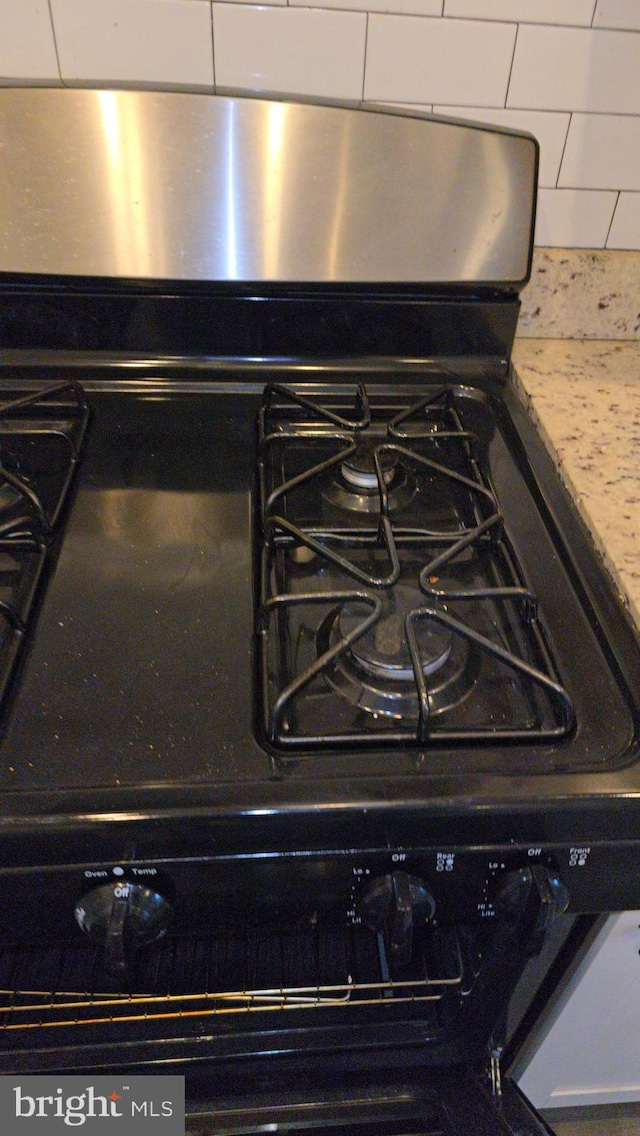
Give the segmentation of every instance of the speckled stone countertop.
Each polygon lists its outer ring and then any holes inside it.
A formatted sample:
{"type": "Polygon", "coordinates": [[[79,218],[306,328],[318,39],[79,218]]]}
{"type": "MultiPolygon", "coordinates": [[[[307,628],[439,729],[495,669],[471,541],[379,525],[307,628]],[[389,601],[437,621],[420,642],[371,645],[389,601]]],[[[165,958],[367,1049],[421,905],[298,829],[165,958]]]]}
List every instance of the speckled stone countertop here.
{"type": "Polygon", "coordinates": [[[521,295],[522,304],[518,328],[518,337],[566,339],[638,340],[640,336],[640,252],[625,251],[541,248],[535,250],[530,281],[521,295]]]}
{"type": "Polygon", "coordinates": [[[587,525],[617,587],[640,630],[640,340],[535,339],[518,338],[512,357],[517,371],[519,389],[587,525]]]}

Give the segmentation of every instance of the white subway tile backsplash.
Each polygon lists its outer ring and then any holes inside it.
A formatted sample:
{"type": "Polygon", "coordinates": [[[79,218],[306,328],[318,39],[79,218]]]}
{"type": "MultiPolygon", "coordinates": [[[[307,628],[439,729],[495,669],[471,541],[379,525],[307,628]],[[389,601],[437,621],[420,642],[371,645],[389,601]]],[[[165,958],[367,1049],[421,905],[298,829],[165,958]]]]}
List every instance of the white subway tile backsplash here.
{"type": "Polygon", "coordinates": [[[267,8],[214,2],[213,12],[216,89],[245,89],[269,93],[296,94],[358,101],[362,94],[367,16],[363,13],[291,8],[267,8]]]}
{"type": "Polygon", "coordinates": [[[454,17],[479,18],[491,20],[507,20],[547,24],[581,25],[590,26],[594,10],[595,0],[445,0],[444,15],[454,17]]]}
{"type": "Polygon", "coordinates": [[[51,20],[47,0],[0,0],[0,84],[33,80],[45,83],[59,84],[60,80],[51,20]]]}
{"type": "Polygon", "coordinates": [[[528,132],[536,137],[540,145],[540,158],[539,185],[547,187],[555,187],[571,117],[568,113],[559,113],[472,107],[459,108],[454,105],[435,105],[433,113],[467,118],[477,121],[528,132]]]}
{"type": "Polygon", "coordinates": [[[580,247],[604,248],[617,199],[616,192],[561,189],[540,189],[538,197],[538,206],[535,236],[535,243],[539,246],[580,247]]]}
{"type": "Polygon", "coordinates": [[[213,72],[210,9],[208,4],[173,0],[51,0],[51,5],[62,77],[66,83],[171,86],[186,88],[213,88],[213,72]]]}
{"type": "Polygon", "coordinates": [[[459,105],[504,106],[516,30],[516,25],[496,23],[486,24],[475,21],[421,18],[390,15],[370,15],[369,20],[365,89],[365,98],[418,103],[455,103],[459,105]]]}
{"type": "Polygon", "coordinates": [[[635,30],[640,30],[640,5],[639,0],[598,0],[593,22],[593,26],[635,30]]]}
{"type": "Polygon", "coordinates": [[[605,189],[640,190],[640,117],[632,116],[590,115],[573,114],[558,183],[562,187],[605,189]]]}
{"type": "Polygon", "coordinates": [[[421,16],[438,16],[442,15],[443,0],[283,0],[293,6],[303,6],[317,8],[326,8],[346,10],[357,10],[371,12],[392,12],[396,14],[409,14],[421,16]]]}
{"type": "Polygon", "coordinates": [[[507,102],[509,107],[619,113],[640,113],[640,37],[620,32],[588,29],[523,25],[519,30],[507,102]]]}
{"type": "MultiPolygon", "coordinates": [[[[621,193],[618,200],[606,247],[612,249],[633,249],[640,250],[640,193],[621,193]]],[[[637,296],[629,298],[638,300],[637,296]]]]}

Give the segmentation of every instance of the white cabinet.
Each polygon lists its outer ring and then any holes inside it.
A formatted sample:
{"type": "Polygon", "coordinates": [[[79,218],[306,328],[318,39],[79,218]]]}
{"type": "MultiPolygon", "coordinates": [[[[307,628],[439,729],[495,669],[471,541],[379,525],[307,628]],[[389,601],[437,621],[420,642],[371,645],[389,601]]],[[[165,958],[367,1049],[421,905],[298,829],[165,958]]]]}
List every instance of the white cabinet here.
{"type": "Polygon", "coordinates": [[[540,1043],[513,1072],[521,1089],[537,1108],[544,1108],[640,1101],[640,911],[610,916],[561,997],[542,1033],[540,1043]]]}

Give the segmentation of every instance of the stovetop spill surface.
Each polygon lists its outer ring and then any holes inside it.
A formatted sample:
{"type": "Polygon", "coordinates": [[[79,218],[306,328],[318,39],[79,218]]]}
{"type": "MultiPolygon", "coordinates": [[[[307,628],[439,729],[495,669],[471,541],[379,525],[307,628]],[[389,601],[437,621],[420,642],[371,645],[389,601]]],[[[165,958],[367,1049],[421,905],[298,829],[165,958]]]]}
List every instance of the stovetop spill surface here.
{"type": "Polygon", "coordinates": [[[253,421],[249,403],[234,404],[223,396],[216,398],[215,413],[202,413],[201,402],[189,398],[92,400],[94,414],[88,446],[60,552],[27,657],[3,746],[2,783],[5,788],[104,785],[171,779],[215,781],[262,774],[269,768],[255,746],[256,762],[252,762],[247,691],[251,689],[252,618],[250,544],[253,421]],[[176,415],[183,429],[176,433],[176,415]]]}
{"type": "MultiPolygon", "coordinates": [[[[303,799],[333,798],[332,781],[349,795],[368,778],[384,796],[420,793],[429,774],[444,780],[509,773],[511,777],[615,768],[625,758],[634,736],[632,715],[576,597],[500,426],[493,431],[486,457],[511,537],[552,634],[554,653],[577,714],[577,729],[567,738],[546,743],[446,747],[395,744],[380,751],[364,742],[353,751],[339,747],[284,763],[264,735],[254,683],[256,582],[251,547],[255,522],[257,417],[263,386],[226,392],[211,389],[107,393],[88,384],[92,418],[61,547],[7,715],[0,750],[2,791],[76,790],[82,795],[100,789],[174,787],[209,786],[215,794],[236,784],[235,803],[268,801],[267,783],[299,781],[303,799]],[[590,697],[595,682],[600,697],[590,697]]],[[[408,393],[423,396],[423,386],[408,393]]]]}

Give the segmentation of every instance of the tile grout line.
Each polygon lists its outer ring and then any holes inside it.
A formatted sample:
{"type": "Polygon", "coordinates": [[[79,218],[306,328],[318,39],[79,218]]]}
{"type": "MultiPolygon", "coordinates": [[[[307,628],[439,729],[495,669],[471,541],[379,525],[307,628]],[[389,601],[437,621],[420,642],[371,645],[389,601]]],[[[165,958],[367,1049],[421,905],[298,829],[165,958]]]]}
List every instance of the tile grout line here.
{"type": "Polygon", "coordinates": [[[601,187],[574,185],[559,186],[540,186],[539,189],[544,189],[549,192],[557,192],[561,193],[566,192],[578,193],[607,194],[619,194],[622,192],[636,192],[640,193],[640,191],[626,190],[621,190],[614,187],[601,187]]]}
{"type": "MultiPolygon", "coordinates": [[[[578,114],[587,117],[611,117],[629,119],[640,119],[640,112],[615,110],[586,110],[581,108],[559,107],[551,107],[528,106],[518,105],[520,106],[485,108],[494,110],[501,109],[542,114],[569,115],[578,114]]],[[[473,105],[471,104],[458,104],[462,105],[473,105]]]]}
{"type": "Polygon", "coordinates": [[[363,66],[361,93],[361,103],[364,104],[365,100],[365,88],[366,82],[367,60],[368,39],[369,27],[369,21],[370,13],[366,12],[365,34],[364,43],[363,66]]]}
{"type": "Polygon", "coordinates": [[[216,77],[215,54],[214,20],[213,13],[213,4],[211,1],[209,5],[210,9],[211,37],[212,59],[213,81],[213,91],[216,92],[216,77]]]}
{"type": "Polygon", "coordinates": [[[569,115],[569,121],[568,123],[564,141],[556,178],[555,188],[560,188],[558,182],[560,177],[568,140],[569,134],[571,128],[574,112],[572,111],[569,115]]]}
{"type": "Polygon", "coordinates": [[[520,25],[517,22],[513,46],[511,62],[510,65],[503,109],[508,109],[508,103],[509,93],[515,59],[520,25]]]}
{"type": "Polygon", "coordinates": [[[608,241],[610,236],[621,195],[622,191],[618,190],[616,199],[608,228],[603,247],[607,250],[608,241]]]}
{"type": "Polygon", "coordinates": [[[62,75],[60,61],[56,32],[52,9],[51,4],[52,0],[47,0],[47,4],[49,12],[52,35],[54,44],[54,48],[58,70],[59,78],[62,86],[67,86],[62,75]]]}

